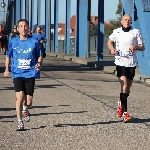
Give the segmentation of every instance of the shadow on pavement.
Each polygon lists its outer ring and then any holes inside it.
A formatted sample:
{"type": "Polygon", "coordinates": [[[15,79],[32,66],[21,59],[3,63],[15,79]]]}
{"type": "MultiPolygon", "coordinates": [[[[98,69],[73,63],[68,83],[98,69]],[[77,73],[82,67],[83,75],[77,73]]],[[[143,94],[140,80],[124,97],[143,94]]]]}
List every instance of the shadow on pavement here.
{"type": "Polygon", "coordinates": [[[123,122],[121,120],[119,121],[112,121],[104,122],[100,122],[88,124],[64,124],[52,125],[55,127],[61,127],[74,126],[91,126],[101,124],[109,124],[123,122]]]}
{"type": "Polygon", "coordinates": [[[2,66],[0,68],[0,73],[4,73],[5,68],[6,67],[2,66]]]}
{"type": "MultiPolygon", "coordinates": [[[[64,124],[52,125],[55,127],[60,127],[75,126],[91,126],[101,124],[110,124],[122,122],[122,120],[118,120],[120,121],[115,121],[101,122],[94,123],[88,124],[64,124]]],[[[142,123],[147,126],[150,127],[150,124],[145,124],[149,122],[150,122],[150,118],[145,119],[133,118],[132,117],[132,121],[128,123],[142,123]]]]}
{"type": "Polygon", "coordinates": [[[86,111],[78,111],[76,112],[63,112],[49,113],[43,113],[35,114],[31,114],[31,116],[41,116],[45,115],[58,114],[66,114],[79,113],[79,114],[82,113],[88,112],[86,111]]]}
{"type": "Polygon", "coordinates": [[[11,121],[0,121],[1,122],[7,123],[10,122],[15,122],[13,120],[11,121]]]}
{"type": "MultiPolygon", "coordinates": [[[[29,109],[42,108],[48,108],[53,106],[32,106],[28,109],[31,110],[29,109]]],[[[9,111],[16,110],[16,108],[0,108],[0,111],[9,111]]],[[[65,106],[65,105],[64,104],[64,106],[65,106]]],[[[68,104],[68,106],[69,106],[69,105],[68,104]]],[[[0,115],[0,117],[1,117],[1,116],[0,115]]]]}
{"type": "Polygon", "coordinates": [[[61,107],[68,106],[72,106],[70,105],[57,105],[59,106],[63,106],[61,107]]]}
{"type": "Polygon", "coordinates": [[[37,85],[36,84],[35,89],[38,88],[56,88],[58,86],[63,86],[65,85],[58,84],[55,84],[51,85],[37,85]]]}
{"type": "Polygon", "coordinates": [[[0,119],[9,118],[16,118],[17,116],[18,115],[14,115],[12,116],[0,116],[0,119]]]}
{"type": "MultiPolygon", "coordinates": [[[[37,85],[36,84],[35,89],[40,88],[56,88],[58,86],[63,86],[65,85],[57,84],[56,85],[54,84],[52,85],[37,85]]],[[[14,87],[0,87],[0,91],[4,90],[5,91],[10,90],[14,90],[14,87]]]]}
{"type": "MultiPolygon", "coordinates": [[[[86,111],[78,111],[76,112],[60,112],[56,113],[58,112],[54,113],[45,113],[33,114],[29,115],[32,116],[44,116],[42,115],[46,116],[44,115],[58,114],[66,114],[79,113],[79,114],[82,113],[88,112],[86,111]]],[[[0,119],[9,118],[15,118],[18,116],[14,115],[12,116],[0,116],[0,119]]],[[[12,109],[15,110],[15,108],[12,109]]],[[[44,108],[43,106],[42,108],[44,108]]],[[[47,107],[47,106],[46,105],[46,107],[47,107]]],[[[51,106],[50,105],[50,107],[51,107],[51,106]]],[[[8,111],[8,110],[7,109],[7,111],[8,111]]]]}
{"type": "Polygon", "coordinates": [[[14,87],[0,87],[1,92],[3,89],[4,91],[9,90],[14,90],[14,87]]]}
{"type": "MultiPolygon", "coordinates": [[[[139,118],[134,118],[133,116],[131,124],[132,123],[145,123],[150,122],[150,118],[141,118],[143,119],[139,118]]],[[[149,126],[150,126],[150,125],[149,124],[149,126]]]]}
{"type": "Polygon", "coordinates": [[[52,66],[44,66],[46,65],[42,66],[41,72],[42,71],[91,71],[98,70],[96,68],[88,67],[85,65],[71,66],[72,65],[68,66],[61,65],[55,66],[50,65],[52,66]]]}

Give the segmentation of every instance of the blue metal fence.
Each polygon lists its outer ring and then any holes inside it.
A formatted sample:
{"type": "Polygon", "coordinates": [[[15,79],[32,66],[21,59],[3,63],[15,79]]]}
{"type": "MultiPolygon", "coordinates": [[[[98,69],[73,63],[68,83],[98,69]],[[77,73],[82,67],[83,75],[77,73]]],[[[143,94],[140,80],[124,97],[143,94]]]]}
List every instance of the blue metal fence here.
{"type": "MultiPolygon", "coordinates": [[[[46,45],[46,49],[49,49],[57,54],[60,50],[61,51],[66,54],[73,53],[78,57],[87,57],[89,47],[90,45],[90,53],[96,53],[96,60],[99,61],[103,60],[103,52],[109,53],[106,43],[109,37],[104,37],[104,0],[99,0],[97,5],[98,9],[98,37],[94,37],[88,38],[89,21],[90,7],[91,0],[76,0],[77,5],[75,6],[77,10],[76,19],[76,34],[75,39],[70,39],[70,35],[69,31],[70,27],[70,16],[71,8],[70,10],[71,0],[64,0],[66,3],[66,22],[65,41],[58,40],[58,21],[59,9],[58,11],[59,0],[53,0],[54,2],[53,8],[51,11],[51,0],[43,0],[45,3],[45,18],[46,36],[48,40],[48,44],[46,45]],[[51,36],[51,15],[54,14],[54,36],[51,36]],[[50,41],[53,37],[53,42],[50,41]],[[54,11],[52,14],[52,10],[54,11]]],[[[150,69],[150,52],[148,49],[150,46],[150,36],[149,38],[150,32],[150,0],[122,0],[123,4],[123,14],[127,13],[131,15],[133,19],[133,26],[141,30],[144,38],[144,42],[146,49],[144,52],[138,52],[138,59],[140,70],[142,74],[150,75],[150,69]]],[[[17,22],[20,17],[25,18],[30,20],[30,26],[32,30],[34,24],[40,25],[41,14],[42,12],[40,11],[42,6],[40,4],[41,0],[26,0],[27,1],[19,0],[8,0],[7,24],[7,25],[11,26],[17,22]],[[31,14],[28,13],[30,9],[31,14]]],[[[9,30],[13,28],[9,28],[9,30]]]]}
{"type": "Polygon", "coordinates": [[[123,0],[124,8],[125,13],[127,13],[131,15],[132,17],[133,26],[141,31],[144,38],[145,51],[139,52],[137,54],[138,59],[138,63],[140,70],[141,73],[146,75],[150,75],[150,53],[149,49],[150,45],[150,18],[150,1],[148,0],[123,0]]]}
{"type": "MultiPolygon", "coordinates": [[[[98,44],[97,45],[98,41],[98,37],[97,36],[94,36],[90,37],[90,53],[93,54],[97,54],[98,44]]],[[[75,38],[70,38],[69,42],[70,46],[69,53],[74,54],[75,54],[75,43],[76,45],[75,40],[75,38]]],[[[58,52],[60,53],[64,53],[65,40],[58,40],[58,52]]],[[[104,36],[103,47],[103,53],[109,54],[110,52],[107,46],[108,36],[104,36]]]]}

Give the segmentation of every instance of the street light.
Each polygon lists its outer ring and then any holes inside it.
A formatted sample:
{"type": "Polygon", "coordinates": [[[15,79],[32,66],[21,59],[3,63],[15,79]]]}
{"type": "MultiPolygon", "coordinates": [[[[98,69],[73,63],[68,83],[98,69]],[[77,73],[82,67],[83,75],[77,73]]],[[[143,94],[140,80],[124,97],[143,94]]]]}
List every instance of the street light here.
{"type": "Polygon", "coordinates": [[[2,7],[4,8],[6,5],[6,3],[4,3],[4,0],[3,1],[1,4],[2,7]]]}
{"type": "Polygon", "coordinates": [[[6,2],[5,4],[4,0],[3,1],[1,4],[1,7],[4,8],[4,21],[5,19],[5,10],[6,2]]]}

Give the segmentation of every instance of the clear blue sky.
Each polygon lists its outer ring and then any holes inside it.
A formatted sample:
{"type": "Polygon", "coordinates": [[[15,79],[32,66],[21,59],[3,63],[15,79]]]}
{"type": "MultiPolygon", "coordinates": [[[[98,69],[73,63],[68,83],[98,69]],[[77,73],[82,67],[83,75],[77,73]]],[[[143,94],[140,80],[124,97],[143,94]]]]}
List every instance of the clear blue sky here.
{"type": "MultiPolygon", "coordinates": [[[[107,23],[110,19],[116,19],[117,17],[115,13],[117,8],[117,5],[119,0],[104,0],[105,4],[104,11],[104,19],[107,23]]],[[[64,23],[65,21],[65,0],[59,0],[59,22],[64,23]]],[[[92,4],[91,9],[91,15],[98,15],[98,0],[91,0],[92,4]]],[[[78,0],[71,0],[71,16],[76,14],[76,1],[78,0]]],[[[51,0],[52,4],[52,24],[53,22],[54,15],[53,10],[54,0],[51,0]]],[[[4,13],[2,12],[0,12],[0,21],[3,20],[4,13]]],[[[44,18],[41,13],[41,24],[45,23],[44,22],[44,18]]],[[[41,0],[42,2],[41,6],[44,6],[44,0],[41,0]]],[[[4,10],[1,6],[0,9],[0,11],[3,11],[4,10]]],[[[44,12],[44,7],[40,7],[42,8],[42,12],[44,12]]],[[[5,0],[5,1],[7,5],[7,0],[5,0]]],[[[0,0],[0,4],[1,2],[1,0],[0,0]]],[[[7,9],[7,6],[6,7],[7,9]]]]}
{"type": "MultiPolygon", "coordinates": [[[[110,20],[111,19],[116,19],[117,17],[115,13],[117,9],[117,5],[119,0],[104,0],[105,3],[103,4],[105,5],[104,8],[104,19],[106,22],[110,20]]],[[[59,20],[60,22],[64,22],[65,18],[65,5],[64,0],[60,0],[59,3],[59,12],[60,10],[59,20]]],[[[98,15],[98,0],[91,0],[91,15],[96,15],[94,16],[98,15]]],[[[71,16],[76,14],[76,0],[71,0],[71,16]]],[[[53,0],[52,1],[53,3],[53,0]]]]}

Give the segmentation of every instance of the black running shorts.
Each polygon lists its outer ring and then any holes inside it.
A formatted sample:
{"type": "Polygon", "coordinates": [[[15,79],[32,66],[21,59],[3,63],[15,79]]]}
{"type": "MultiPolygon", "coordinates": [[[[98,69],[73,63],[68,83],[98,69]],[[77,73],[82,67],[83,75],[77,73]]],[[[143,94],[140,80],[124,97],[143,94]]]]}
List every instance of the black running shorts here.
{"type": "Polygon", "coordinates": [[[13,80],[15,92],[25,91],[24,92],[24,94],[27,95],[33,96],[35,83],[35,78],[14,78],[13,80]]]}
{"type": "Polygon", "coordinates": [[[135,75],[135,71],[136,67],[130,67],[120,66],[116,66],[117,73],[117,77],[126,76],[127,79],[132,80],[133,80],[133,79],[135,75]]]}

